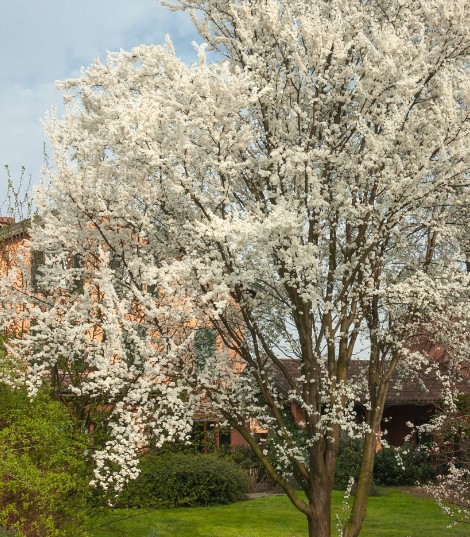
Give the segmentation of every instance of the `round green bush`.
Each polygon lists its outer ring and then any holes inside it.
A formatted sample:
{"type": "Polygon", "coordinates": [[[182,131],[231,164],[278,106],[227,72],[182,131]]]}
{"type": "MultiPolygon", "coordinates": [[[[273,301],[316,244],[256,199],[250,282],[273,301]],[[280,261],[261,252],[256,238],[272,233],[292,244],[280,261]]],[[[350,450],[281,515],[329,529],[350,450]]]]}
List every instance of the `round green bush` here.
{"type": "Polygon", "coordinates": [[[149,454],[143,457],[140,464],[140,474],[136,480],[129,483],[114,503],[115,507],[150,508],[204,506],[230,503],[244,499],[248,491],[248,477],[246,473],[231,461],[207,454],[198,454],[168,453],[161,455],[149,454]]]}

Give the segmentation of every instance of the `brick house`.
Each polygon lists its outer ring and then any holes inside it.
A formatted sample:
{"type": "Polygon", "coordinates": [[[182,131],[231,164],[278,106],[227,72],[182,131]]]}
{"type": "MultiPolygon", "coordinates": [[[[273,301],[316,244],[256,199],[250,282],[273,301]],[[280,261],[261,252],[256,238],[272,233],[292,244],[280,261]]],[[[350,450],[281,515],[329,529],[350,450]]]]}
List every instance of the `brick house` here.
{"type": "MultiPolygon", "coordinates": [[[[31,225],[30,219],[15,223],[14,218],[0,217],[0,277],[19,265],[17,254],[24,248],[25,254],[21,262],[23,267],[19,272],[18,287],[29,293],[41,295],[41,290],[38,286],[37,277],[41,266],[45,261],[43,252],[31,251],[29,230],[31,225]]],[[[239,443],[236,432],[219,428],[220,417],[215,415],[208,402],[203,402],[199,410],[194,416],[194,436],[201,445],[201,449],[205,451],[212,445],[229,445],[239,443]]],[[[212,329],[201,325],[195,320],[191,324],[195,332],[195,369],[202,367],[208,354],[224,346],[212,329]]],[[[51,371],[51,381],[56,394],[66,405],[73,404],[73,400],[77,399],[68,388],[71,378],[71,374],[58,371],[51,371]]],[[[87,399],[80,403],[81,410],[80,418],[85,420],[86,425],[89,430],[94,430],[94,424],[86,415],[87,399]]],[[[29,322],[25,319],[20,327],[15,323],[10,326],[8,331],[17,335],[29,330],[29,322]]],[[[72,255],[70,259],[71,266],[75,268],[75,261],[72,255]]],[[[105,404],[100,404],[103,409],[110,410],[105,404]]],[[[79,374],[86,375],[87,371],[83,370],[79,374]]]]}
{"type": "MultiPolygon", "coordinates": [[[[389,444],[397,446],[402,444],[409,435],[411,440],[417,443],[425,440],[424,436],[419,437],[407,424],[421,425],[427,422],[439,411],[442,398],[442,383],[435,372],[431,372],[420,378],[413,378],[409,376],[401,376],[398,371],[392,378],[384,412],[381,428],[384,433],[383,437],[389,444]]],[[[247,444],[238,431],[224,431],[219,428],[219,418],[213,412],[209,404],[203,404],[195,416],[195,433],[199,436],[202,448],[205,452],[210,444],[238,446],[247,444]]],[[[12,218],[0,217],[0,276],[15,264],[15,253],[21,247],[29,247],[29,231],[30,222],[26,220],[16,224],[12,218]]],[[[204,359],[204,355],[213,347],[220,345],[213,331],[206,327],[196,327],[195,343],[196,347],[196,362],[204,359]],[[199,345],[203,351],[197,350],[199,345]]],[[[368,361],[355,360],[351,362],[350,377],[364,378],[367,373],[368,361]]],[[[445,368],[445,350],[435,346],[426,350],[432,360],[441,363],[441,368],[445,368]]],[[[300,377],[300,360],[287,358],[282,361],[293,378],[300,377]]],[[[34,252],[30,255],[31,285],[34,289],[35,273],[42,260],[40,254],[34,252]]],[[[272,376],[280,392],[287,394],[288,387],[285,379],[279,370],[274,370],[272,376]]],[[[289,409],[294,420],[298,422],[303,420],[302,412],[297,405],[292,404],[289,409]]],[[[260,428],[254,421],[250,427],[261,437],[267,436],[267,430],[260,428]]],[[[356,413],[359,420],[365,411],[363,403],[359,400],[356,405],[356,413]]],[[[461,381],[459,388],[466,393],[470,392],[469,383],[461,381]]],[[[27,326],[21,326],[21,330],[27,330],[27,326]]],[[[17,282],[21,285],[25,282],[17,282]]]]}
{"type": "MultiPolygon", "coordinates": [[[[440,362],[438,371],[432,370],[423,375],[413,377],[408,374],[401,374],[399,370],[392,377],[381,424],[384,439],[391,445],[400,446],[407,440],[418,444],[427,441],[426,435],[416,433],[409,423],[418,426],[425,424],[437,413],[442,410],[443,386],[439,373],[448,373],[445,363],[440,362]]],[[[367,378],[368,361],[362,360],[352,360],[350,367],[350,378],[367,378]]],[[[296,359],[284,359],[284,364],[293,378],[300,377],[300,361],[296,359]]],[[[456,386],[462,393],[470,394],[470,385],[465,375],[455,380],[456,386]]],[[[274,372],[273,376],[280,391],[287,394],[288,388],[286,381],[279,371],[274,372]]],[[[297,405],[292,404],[290,410],[294,419],[298,422],[302,421],[302,412],[297,405]]],[[[358,401],[355,406],[356,414],[359,420],[365,414],[364,402],[358,401]]],[[[435,358],[436,348],[431,351],[430,358],[435,358]]]]}

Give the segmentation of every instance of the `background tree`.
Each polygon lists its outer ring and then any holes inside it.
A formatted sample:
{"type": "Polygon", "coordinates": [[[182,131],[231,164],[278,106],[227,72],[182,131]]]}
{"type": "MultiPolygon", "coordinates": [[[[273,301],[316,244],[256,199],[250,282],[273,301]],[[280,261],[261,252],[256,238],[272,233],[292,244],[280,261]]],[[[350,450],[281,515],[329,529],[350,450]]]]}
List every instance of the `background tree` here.
{"type": "Polygon", "coordinates": [[[63,120],[50,116],[47,126],[56,162],[36,199],[43,222],[33,228],[33,247],[45,252],[47,260],[40,279],[45,300],[25,307],[34,324],[30,335],[11,347],[28,361],[32,390],[60,356],[81,361],[88,377],[75,393],[102,394],[113,404],[112,439],[97,457],[97,479],[119,488],[126,477],[135,475],[136,451],[150,432],[162,442],[188,435],[192,415],[204,398],[244,437],[272,477],[308,519],[309,536],[330,536],[331,493],[341,431],[364,438],[360,473],[351,512],[342,532],[345,537],[357,536],[365,515],[378,431],[390,379],[395,370],[418,377],[429,361],[425,353],[408,350],[417,333],[438,326],[444,335],[458,322],[462,332],[468,331],[468,283],[458,210],[469,202],[469,3],[465,0],[343,0],[307,2],[302,0],[221,1],[180,0],[173,9],[193,9],[195,23],[206,45],[226,59],[208,64],[201,45],[198,65],[187,67],[176,58],[170,42],[164,47],[144,47],[109,55],[106,65],[97,61],[76,80],[63,83],[68,108],[63,120]],[[198,368],[193,342],[196,325],[213,327],[222,343],[198,368]],[[302,407],[305,435],[294,434],[285,420],[285,400],[277,390],[279,374],[290,388],[287,400],[302,407]],[[280,438],[274,465],[248,424],[254,419],[280,438]],[[349,364],[358,354],[370,362],[366,379],[350,379],[349,364]],[[364,422],[357,424],[353,407],[359,396],[367,402],[364,422]],[[299,371],[287,369],[282,356],[298,357],[299,371]],[[289,483],[291,473],[307,496],[305,501],[289,483]],[[79,269],[65,262],[73,254],[84,260],[79,269]],[[71,285],[78,274],[87,283],[78,291],[71,285]]]}
{"type": "Polygon", "coordinates": [[[12,176],[9,166],[5,164],[5,183],[5,197],[0,204],[0,215],[12,218],[18,221],[28,220],[31,215],[32,207],[32,190],[31,183],[32,179],[31,175],[27,175],[25,166],[21,168],[20,176],[15,180],[12,176]]]}

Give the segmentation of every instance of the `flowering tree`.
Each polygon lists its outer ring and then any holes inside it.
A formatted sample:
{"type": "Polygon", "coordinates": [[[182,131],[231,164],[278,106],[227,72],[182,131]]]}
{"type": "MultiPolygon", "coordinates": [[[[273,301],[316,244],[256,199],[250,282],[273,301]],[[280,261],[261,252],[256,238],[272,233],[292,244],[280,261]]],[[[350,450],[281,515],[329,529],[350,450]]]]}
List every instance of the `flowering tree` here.
{"type": "Polygon", "coordinates": [[[194,22],[203,40],[197,65],[188,67],[176,58],[171,44],[109,54],[106,65],[97,61],[78,78],[59,85],[66,92],[67,112],[62,120],[51,115],[46,125],[56,160],[36,199],[42,221],[33,227],[33,249],[46,253],[39,277],[41,300],[24,302],[24,314],[34,321],[30,334],[10,347],[28,361],[31,390],[59,359],[85,370],[87,380],[73,390],[78,393],[104,394],[112,405],[112,439],[97,457],[97,477],[107,487],[135,474],[136,451],[150,433],[160,442],[187,436],[194,412],[204,400],[243,436],[263,465],[307,519],[310,537],[330,536],[331,493],[341,433],[363,437],[362,465],[350,514],[342,529],[344,537],[357,536],[364,518],[379,429],[390,377],[397,369],[418,377],[429,361],[426,353],[410,350],[409,342],[431,328],[468,330],[468,250],[461,238],[468,221],[461,215],[469,201],[469,98],[470,6],[466,0],[342,0],[307,2],[303,0],[180,0],[172,8],[193,10],[194,22]],[[274,431],[279,440],[274,464],[249,425],[252,420],[274,431]],[[298,436],[284,414],[285,403],[293,402],[303,411],[302,434],[298,436]],[[348,367],[357,353],[370,361],[367,378],[351,380],[348,367]],[[200,354],[194,341],[199,328],[214,330],[218,344],[200,354]],[[360,398],[365,401],[365,419],[359,423],[352,406],[360,398]],[[224,59],[209,64],[205,57],[206,44],[224,59]],[[287,369],[282,356],[297,357],[300,371],[287,369]],[[289,475],[294,476],[306,495],[305,501],[290,484],[289,475]],[[279,392],[278,375],[289,388],[287,397],[279,392]]]}
{"type": "MultiPolygon", "coordinates": [[[[414,433],[419,435],[423,433],[428,437],[428,441],[419,448],[431,458],[439,474],[435,482],[425,483],[425,490],[433,496],[444,513],[452,518],[454,523],[470,523],[470,381],[468,328],[463,330],[459,322],[454,321],[450,324],[443,311],[443,323],[434,325],[434,332],[421,333],[415,342],[416,346],[433,357],[433,361],[438,361],[440,365],[437,373],[446,372],[442,379],[443,394],[441,406],[437,405],[435,414],[428,423],[416,427],[414,433]],[[459,389],[463,392],[458,396],[459,389]]],[[[470,264],[467,263],[466,271],[470,273],[470,264]]]]}
{"type": "Polygon", "coordinates": [[[448,411],[437,417],[430,425],[431,429],[437,432],[435,440],[429,447],[433,452],[436,458],[446,471],[439,476],[437,482],[427,485],[426,490],[432,494],[443,511],[452,518],[455,523],[463,523],[470,524],[470,401],[468,395],[455,403],[457,408],[452,412],[448,411]]]}

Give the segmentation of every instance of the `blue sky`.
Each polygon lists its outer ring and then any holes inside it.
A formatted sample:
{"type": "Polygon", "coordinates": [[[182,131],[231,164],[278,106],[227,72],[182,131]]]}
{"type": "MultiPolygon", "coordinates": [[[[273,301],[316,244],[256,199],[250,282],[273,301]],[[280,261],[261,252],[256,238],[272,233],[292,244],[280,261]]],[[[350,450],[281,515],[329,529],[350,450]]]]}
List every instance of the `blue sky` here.
{"type": "Polygon", "coordinates": [[[81,67],[87,67],[97,56],[104,61],[107,51],[126,50],[141,44],[162,44],[167,33],[172,37],[178,56],[188,63],[196,61],[196,56],[190,42],[200,40],[195,32],[188,14],[171,12],[161,6],[155,0],[0,0],[0,142],[0,205],[5,196],[6,174],[3,167],[9,165],[13,179],[18,182],[21,166],[25,166],[27,175],[31,175],[33,184],[37,184],[43,162],[43,145],[46,140],[42,130],[41,121],[48,109],[55,105],[61,112],[61,94],[55,88],[55,81],[78,77],[81,67]]]}

